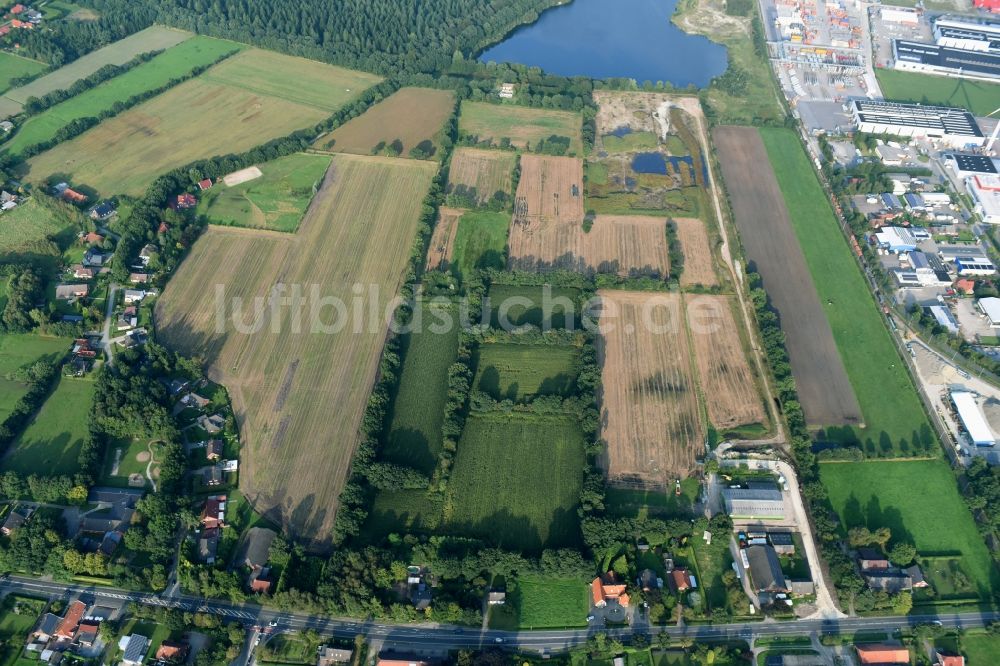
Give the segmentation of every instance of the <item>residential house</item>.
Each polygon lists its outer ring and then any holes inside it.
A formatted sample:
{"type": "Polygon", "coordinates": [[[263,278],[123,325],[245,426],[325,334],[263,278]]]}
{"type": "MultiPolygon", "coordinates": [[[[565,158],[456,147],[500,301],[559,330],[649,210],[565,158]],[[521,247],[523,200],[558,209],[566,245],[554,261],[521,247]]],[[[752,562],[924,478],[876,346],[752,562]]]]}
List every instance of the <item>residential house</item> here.
{"type": "Polygon", "coordinates": [[[206,458],[211,461],[218,461],[224,453],[224,441],[217,439],[211,439],[206,444],[206,458]]]}
{"type": "Polygon", "coordinates": [[[202,525],[207,529],[221,528],[225,526],[225,518],[226,498],[225,494],[208,498],[205,502],[200,520],[202,525]]]}
{"type": "Polygon", "coordinates": [[[223,484],[223,476],[221,468],[217,465],[213,465],[205,468],[203,481],[206,486],[215,487],[223,484]]]}
{"type": "Polygon", "coordinates": [[[96,221],[104,221],[115,215],[116,211],[114,207],[109,202],[104,202],[93,207],[90,211],[89,216],[96,221]]]}
{"type": "Polygon", "coordinates": [[[774,549],[768,545],[752,545],[745,549],[749,563],[750,576],[753,583],[753,590],[759,593],[788,593],[790,589],[783,575],[778,557],[774,549]]]}
{"type": "Polygon", "coordinates": [[[857,554],[858,564],[862,571],[871,570],[882,570],[887,569],[891,566],[888,560],[881,552],[871,548],[859,548],[857,554]]]}
{"type": "Polygon", "coordinates": [[[129,274],[128,280],[132,284],[147,284],[149,280],[150,276],[149,274],[140,272],[133,272],[129,274]]]}
{"type": "Polygon", "coordinates": [[[151,259],[157,252],[157,248],[151,244],[147,244],[140,250],[139,257],[140,264],[147,267],[151,259]]]}
{"type": "Polygon", "coordinates": [[[80,205],[85,204],[88,200],[88,196],[68,187],[61,192],[60,197],[68,203],[80,205]]]}
{"type": "Polygon", "coordinates": [[[89,292],[89,285],[85,284],[61,284],[56,287],[55,296],[57,300],[74,300],[74,299],[87,296],[89,292]]]}
{"type": "Polygon", "coordinates": [[[512,99],[515,93],[515,88],[514,84],[510,83],[502,83],[500,87],[499,94],[500,99],[512,99]]]}
{"type": "Polygon", "coordinates": [[[9,514],[0,528],[0,532],[5,536],[10,536],[15,530],[23,525],[27,521],[31,514],[30,510],[21,509],[20,507],[15,507],[9,514]]]}
{"type": "Polygon", "coordinates": [[[118,646],[123,651],[123,657],[121,662],[122,666],[142,666],[150,641],[147,637],[137,634],[131,634],[131,635],[120,638],[118,646]]]}
{"type": "Polygon", "coordinates": [[[269,549],[276,535],[275,531],[265,528],[256,527],[249,529],[244,537],[240,553],[236,560],[240,565],[248,567],[251,571],[263,568],[268,561],[269,549]]]}
{"type": "Polygon", "coordinates": [[[89,339],[85,338],[75,339],[70,352],[75,356],[90,359],[97,357],[97,352],[93,347],[89,339]]]}
{"type": "Polygon", "coordinates": [[[637,582],[638,585],[643,592],[648,592],[655,589],[661,589],[663,581],[657,576],[656,572],[650,569],[644,569],[639,575],[637,582]]]}
{"type": "Polygon", "coordinates": [[[411,657],[404,655],[400,655],[389,653],[380,654],[376,662],[376,666],[432,666],[431,662],[415,657],[411,657]]]}
{"type": "Polygon", "coordinates": [[[88,620],[81,622],[76,637],[76,643],[83,647],[93,647],[97,641],[100,623],[96,621],[88,620]]]}
{"type": "Polygon", "coordinates": [[[138,322],[137,309],[133,306],[128,306],[119,315],[117,319],[116,327],[118,331],[123,331],[136,327],[138,322]]]}
{"type": "Polygon", "coordinates": [[[605,607],[610,603],[616,603],[623,607],[628,607],[630,603],[630,598],[626,591],[626,585],[618,580],[614,572],[609,571],[601,576],[594,579],[591,584],[592,602],[595,607],[601,608],[605,607]]]}
{"type": "Polygon", "coordinates": [[[155,657],[158,662],[181,663],[186,659],[190,647],[187,643],[164,640],[156,652],[155,657]]]}
{"type": "Polygon", "coordinates": [[[910,577],[913,589],[924,588],[929,586],[923,575],[919,565],[915,564],[902,570],[910,577]]]}
{"type": "Polygon", "coordinates": [[[213,186],[213,182],[210,178],[206,178],[198,182],[198,186],[201,191],[204,191],[209,189],[213,186]]]}
{"type": "Polygon", "coordinates": [[[688,570],[684,568],[676,568],[671,571],[669,575],[670,587],[675,592],[685,592],[695,586],[692,584],[693,578],[688,570]]]}
{"type": "Polygon", "coordinates": [[[249,581],[249,586],[251,591],[258,594],[267,594],[271,592],[273,587],[273,582],[271,579],[269,567],[263,567],[252,572],[249,581]]]}
{"type": "Polygon", "coordinates": [[[126,289],[124,292],[124,303],[127,305],[141,302],[147,294],[147,292],[142,290],[126,289]]]}
{"type": "Polygon", "coordinates": [[[62,618],[52,613],[45,613],[39,618],[38,622],[32,632],[31,637],[35,640],[41,643],[47,643],[54,637],[57,629],[62,621],[62,618]]]}
{"type": "Polygon", "coordinates": [[[173,379],[168,382],[167,385],[168,390],[171,395],[176,395],[188,389],[190,382],[182,379],[173,379]]]}
{"type": "Polygon", "coordinates": [[[218,414],[214,414],[209,416],[203,415],[197,419],[197,425],[211,435],[218,433],[225,427],[225,418],[218,414]]]}
{"type": "MultiPolygon", "coordinates": [[[[8,120],[3,120],[5,121],[0,121],[0,131],[7,133],[11,132],[14,128],[14,124],[8,120]]],[[[6,201],[3,202],[6,203],[6,201]]]]}
{"type": "Polygon", "coordinates": [[[347,649],[334,648],[329,646],[323,646],[318,653],[317,662],[316,666],[331,666],[334,664],[341,664],[350,663],[353,657],[353,650],[347,649]]]}
{"type": "Polygon", "coordinates": [[[965,666],[965,656],[952,654],[941,650],[935,650],[934,655],[934,666],[965,666]]]}
{"type": "Polygon", "coordinates": [[[191,193],[182,193],[170,199],[168,204],[171,209],[176,210],[185,210],[195,208],[197,204],[197,199],[191,193]]]}
{"type": "Polygon", "coordinates": [[[65,614],[61,620],[53,635],[57,639],[61,641],[72,641],[75,637],[85,613],[87,605],[81,601],[77,600],[70,604],[65,614]]]}
{"type": "Polygon", "coordinates": [[[506,602],[506,591],[489,591],[487,597],[487,601],[488,605],[492,606],[497,605],[504,605],[506,602]]]}
{"type": "Polygon", "coordinates": [[[891,644],[864,644],[866,645],[855,645],[860,664],[865,665],[904,664],[910,664],[910,655],[908,650],[901,645],[891,644]]]}
{"type": "Polygon", "coordinates": [[[109,558],[114,552],[123,539],[123,531],[114,531],[106,532],[98,547],[97,551],[109,558]]]}
{"type": "Polygon", "coordinates": [[[180,403],[185,407],[189,407],[199,409],[203,409],[210,404],[211,400],[193,392],[189,392],[181,398],[180,403]]]}
{"type": "Polygon", "coordinates": [[[92,268],[82,266],[82,264],[77,264],[72,267],[73,277],[77,279],[91,280],[94,276],[94,272],[92,268]]]}
{"type": "Polygon", "coordinates": [[[169,226],[166,222],[161,222],[157,229],[157,234],[164,234],[168,232],[170,227],[169,226]]]}
{"type": "Polygon", "coordinates": [[[85,253],[82,262],[84,266],[93,267],[98,267],[103,266],[105,262],[109,259],[111,255],[110,253],[106,254],[96,247],[90,247],[85,253]]]}
{"type": "Polygon", "coordinates": [[[867,570],[862,572],[862,576],[870,589],[877,591],[882,591],[890,593],[895,593],[912,590],[912,580],[909,575],[901,570],[894,568],[867,570]]]}
{"type": "Polygon", "coordinates": [[[198,540],[198,555],[200,560],[208,564],[214,564],[216,557],[219,543],[220,531],[217,529],[203,529],[198,540]]]}
{"type": "Polygon", "coordinates": [[[954,285],[953,285],[956,292],[963,295],[969,296],[974,294],[975,286],[976,284],[974,280],[963,278],[955,281],[954,285]]]}

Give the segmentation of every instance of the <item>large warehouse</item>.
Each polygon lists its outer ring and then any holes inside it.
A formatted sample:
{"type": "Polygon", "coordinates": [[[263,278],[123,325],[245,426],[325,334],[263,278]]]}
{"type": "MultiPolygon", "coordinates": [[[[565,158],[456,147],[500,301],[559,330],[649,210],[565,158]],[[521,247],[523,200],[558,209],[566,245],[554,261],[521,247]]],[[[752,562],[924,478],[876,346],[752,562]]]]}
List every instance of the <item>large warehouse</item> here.
{"type": "Polygon", "coordinates": [[[949,46],[905,40],[893,39],[893,49],[894,69],[930,72],[968,74],[983,77],[1000,78],[1000,52],[992,50],[987,51],[962,49],[949,46]]]}
{"type": "Polygon", "coordinates": [[[996,444],[996,440],[981,409],[977,403],[975,395],[967,391],[951,391],[951,398],[963,427],[974,445],[978,447],[991,447],[996,444]]]}
{"type": "Polygon", "coordinates": [[[934,22],[933,34],[938,45],[968,50],[983,51],[989,51],[1000,50],[1000,24],[989,22],[980,22],[962,18],[944,17],[939,17],[934,22]]]}
{"type": "Polygon", "coordinates": [[[767,518],[783,518],[785,514],[784,499],[781,491],[775,487],[757,483],[751,483],[749,488],[724,488],[722,492],[725,505],[728,514],[733,517],[762,519],[767,518]]]}
{"type": "Polygon", "coordinates": [[[849,109],[858,132],[928,138],[956,148],[979,147],[986,143],[983,134],[972,114],[963,109],[856,99],[850,102],[849,109]]]}

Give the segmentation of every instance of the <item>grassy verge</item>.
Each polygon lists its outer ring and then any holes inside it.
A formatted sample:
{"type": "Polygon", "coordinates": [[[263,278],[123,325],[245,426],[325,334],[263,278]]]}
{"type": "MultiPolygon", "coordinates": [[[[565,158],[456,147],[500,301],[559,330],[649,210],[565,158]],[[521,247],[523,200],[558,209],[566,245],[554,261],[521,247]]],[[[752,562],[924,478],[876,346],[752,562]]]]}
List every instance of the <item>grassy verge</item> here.
{"type": "Polygon", "coordinates": [[[765,128],[760,131],[788,208],[794,228],[827,315],[844,365],[863,412],[866,428],[829,430],[825,435],[830,439],[860,441],[869,455],[884,455],[893,451],[910,455],[940,455],[936,440],[911,380],[883,322],[877,306],[843,236],[830,204],[796,134],[788,130],[765,128]]]}

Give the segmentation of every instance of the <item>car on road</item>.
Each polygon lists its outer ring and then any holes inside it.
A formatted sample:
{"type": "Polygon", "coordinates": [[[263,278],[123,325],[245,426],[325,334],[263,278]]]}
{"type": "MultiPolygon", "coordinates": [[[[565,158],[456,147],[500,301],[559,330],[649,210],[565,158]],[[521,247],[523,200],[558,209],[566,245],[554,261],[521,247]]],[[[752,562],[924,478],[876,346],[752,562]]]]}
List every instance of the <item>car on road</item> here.
{"type": "Polygon", "coordinates": [[[493,640],[495,640],[495,643],[503,643],[504,639],[501,637],[497,637],[493,640]]]}
{"type": "Polygon", "coordinates": [[[273,628],[278,626],[278,622],[274,620],[273,620],[268,623],[268,626],[273,628]]]}
{"type": "Polygon", "coordinates": [[[595,615],[588,615],[586,619],[588,622],[593,621],[596,619],[595,615]]]}

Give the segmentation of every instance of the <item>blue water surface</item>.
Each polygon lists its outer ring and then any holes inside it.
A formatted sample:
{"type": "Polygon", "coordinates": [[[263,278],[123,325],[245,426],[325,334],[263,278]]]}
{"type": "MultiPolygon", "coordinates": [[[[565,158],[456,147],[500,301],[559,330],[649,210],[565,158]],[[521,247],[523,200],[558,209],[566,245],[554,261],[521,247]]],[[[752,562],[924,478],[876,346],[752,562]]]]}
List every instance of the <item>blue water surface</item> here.
{"type": "Polygon", "coordinates": [[[508,62],[540,67],[550,73],[566,76],[586,76],[592,78],[633,78],[639,83],[665,81],[682,88],[692,84],[703,88],[725,71],[727,64],[727,49],[703,36],[685,33],[670,22],[677,0],[575,0],[571,3],[545,11],[537,22],[517,30],[504,41],[484,52],[479,59],[484,62],[508,62]]]}

